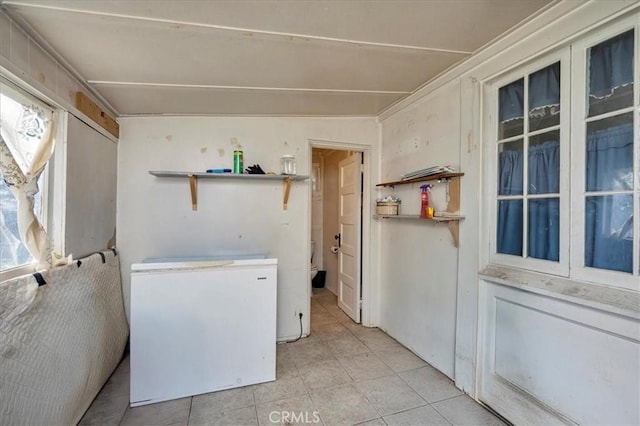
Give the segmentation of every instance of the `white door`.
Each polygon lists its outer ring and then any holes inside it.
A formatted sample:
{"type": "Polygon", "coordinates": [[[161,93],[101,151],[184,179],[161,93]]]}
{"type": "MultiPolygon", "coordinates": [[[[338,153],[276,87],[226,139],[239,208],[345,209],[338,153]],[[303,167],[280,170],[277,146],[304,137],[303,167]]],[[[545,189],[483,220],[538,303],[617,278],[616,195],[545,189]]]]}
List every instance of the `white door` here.
{"type": "Polygon", "coordinates": [[[338,263],[339,272],[338,281],[338,306],[356,322],[360,323],[360,304],[361,290],[360,285],[361,243],[361,195],[362,191],[361,170],[361,154],[357,152],[339,163],[339,244],[340,248],[338,254],[339,258],[338,263]]]}

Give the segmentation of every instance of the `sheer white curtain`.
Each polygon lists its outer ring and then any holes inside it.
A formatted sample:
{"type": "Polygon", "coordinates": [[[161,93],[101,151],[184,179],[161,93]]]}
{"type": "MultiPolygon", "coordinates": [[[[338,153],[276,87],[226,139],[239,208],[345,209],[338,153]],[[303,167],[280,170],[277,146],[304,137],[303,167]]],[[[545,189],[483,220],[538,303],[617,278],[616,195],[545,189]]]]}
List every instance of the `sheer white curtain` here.
{"type": "Polygon", "coordinates": [[[34,210],[35,196],[39,191],[38,180],[53,152],[55,128],[54,111],[49,107],[34,100],[3,81],[0,87],[0,168],[3,177],[12,194],[16,197],[18,204],[18,227],[22,241],[36,261],[38,270],[48,268],[57,263],[53,256],[52,243],[48,237],[34,210]]]}

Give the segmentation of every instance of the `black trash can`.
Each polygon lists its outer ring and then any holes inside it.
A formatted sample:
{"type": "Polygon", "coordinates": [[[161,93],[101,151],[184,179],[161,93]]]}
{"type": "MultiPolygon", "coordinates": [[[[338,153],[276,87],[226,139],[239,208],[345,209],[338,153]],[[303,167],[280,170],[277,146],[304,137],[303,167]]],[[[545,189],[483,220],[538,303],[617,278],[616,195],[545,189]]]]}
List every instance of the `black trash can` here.
{"type": "Polygon", "coordinates": [[[324,288],[325,284],[326,275],[326,271],[323,270],[319,270],[317,274],[312,280],[312,287],[315,288],[324,288]]]}

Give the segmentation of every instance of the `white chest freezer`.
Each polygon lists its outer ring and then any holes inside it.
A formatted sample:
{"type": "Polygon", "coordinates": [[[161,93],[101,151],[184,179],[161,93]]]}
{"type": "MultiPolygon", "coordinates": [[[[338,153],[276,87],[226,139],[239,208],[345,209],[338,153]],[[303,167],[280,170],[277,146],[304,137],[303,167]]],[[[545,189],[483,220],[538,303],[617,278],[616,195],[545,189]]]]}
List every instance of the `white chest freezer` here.
{"type": "Polygon", "coordinates": [[[131,274],[131,407],[215,391],[275,380],[276,354],[276,303],[277,259],[259,259],[204,261],[188,261],[165,259],[161,262],[133,264],[131,274]]]}

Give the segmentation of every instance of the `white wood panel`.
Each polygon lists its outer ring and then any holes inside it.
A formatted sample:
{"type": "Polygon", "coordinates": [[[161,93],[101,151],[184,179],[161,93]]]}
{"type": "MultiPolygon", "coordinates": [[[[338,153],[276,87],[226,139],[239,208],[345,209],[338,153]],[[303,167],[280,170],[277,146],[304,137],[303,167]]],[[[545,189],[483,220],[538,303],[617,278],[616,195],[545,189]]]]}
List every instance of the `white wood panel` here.
{"type": "Polygon", "coordinates": [[[473,51],[487,41],[492,39],[549,2],[551,0],[534,0],[515,3],[511,0],[457,0],[403,1],[400,8],[395,2],[327,1],[299,2],[266,2],[262,1],[216,2],[214,7],[201,1],[164,2],[161,7],[150,7],[144,2],[91,2],[36,0],[12,2],[68,8],[80,10],[136,16],[268,31],[275,31],[374,42],[473,51]],[[454,26],[450,25],[453,21],[458,23],[454,26]]]}
{"type": "Polygon", "coordinates": [[[10,59],[13,64],[25,74],[29,74],[29,39],[25,32],[12,22],[11,24],[11,31],[10,38],[11,42],[10,51],[10,59]]]}
{"type": "Polygon", "coordinates": [[[67,255],[72,254],[76,258],[107,248],[109,240],[115,235],[116,215],[117,156],[117,145],[72,115],[69,115],[66,149],[67,157],[65,239],[65,250],[67,255]]]}
{"type": "Polygon", "coordinates": [[[326,283],[326,287],[335,294],[338,295],[338,254],[330,252],[330,247],[337,244],[334,237],[339,231],[338,214],[339,199],[338,182],[338,163],[348,156],[348,151],[334,151],[329,154],[325,153],[323,173],[323,198],[324,212],[323,210],[324,222],[323,238],[324,246],[324,264],[327,272],[326,283]]]}
{"type": "Polygon", "coordinates": [[[637,403],[640,398],[640,321],[622,316],[613,316],[605,312],[487,282],[481,281],[481,316],[480,388],[479,397],[515,423],[545,423],[571,421],[582,424],[637,424],[640,420],[640,414],[637,403]]]}
{"type": "Polygon", "coordinates": [[[359,45],[258,34],[233,32],[212,28],[192,27],[175,24],[130,20],[37,9],[20,9],[21,14],[88,80],[186,84],[204,84],[261,87],[292,87],[330,89],[411,91],[430,77],[462,59],[468,55],[453,53],[422,51],[359,45]],[[97,55],[95,45],[101,46],[97,55]]]}
{"type": "Polygon", "coordinates": [[[237,90],[178,88],[165,88],[114,86],[100,86],[101,91],[109,100],[115,100],[114,105],[124,115],[148,113],[185,114],[198,114],[204,111],[210,114],[224,115],[228,114],[247,115],[257,114],[276,115],[373,115],[386,104],[398,99],[403,95],[391,94],[300,92],[245,91],[237,90]]]}
{"type": "Polygon", "coordinates": [[[4,14],[0,14],[0,55],[8,60],[10,57],[11,35],[11,23],[4,14]]]}
{"type": "MultiPolygon", "coordinates": [[[[312,89],[353,91],[402,92],[398,97],[381,97],[374,106],[365,97],[339,114],[376,114],[467,57],[474,51],[548,4],[551,0],[533,0],[520,5],[506,0],[415,1],[404,2],[400,8],[395,2],[213,2],[190,1],[175,3],[123,2],[7,1],[3,3],[14,17],[63,64],[89,82],[202,85],[250,88],[312,89]]],[[[335,115],[334,109],[341,103],[319,103],[312,113],[304,104],[298,109],[271,92],[270,110],[250,108],[252,102],[235,102],[248,107],[236,114],[335,115]]],[[[192,108],[179,114],[225,114],[213,105],[199,102],[199,109],[192,108]]],[[[156,111],[169,103],[156,103],[153,111],[124,107],[127,112],[177,114],[176,109],[156,111]]],[[[94,94],[106,103],[124,103],[124,98],[102,97],[103,85],[94,94]]]]}
{"type": "Polygon", "coordinates": [[[361,255],[362,251],[361,228],[361,204],[362,190],[361,167],[361,153],[356,153],[339,162],[338,170],[339,200],[339,216],[340,236],[338,269],[339,273],[338,284],[338,306],[357,323],[360,323],[361,312],[360,308],[361,288],[361,255]]]}
{"type": "Polygon", "coordinates": [[[31,77],[44,85],[53,92],[56,90],[56,84],[57,64],[50,56],[41,49],[30,39],[29,54],[29,70],[31,77]]]}

